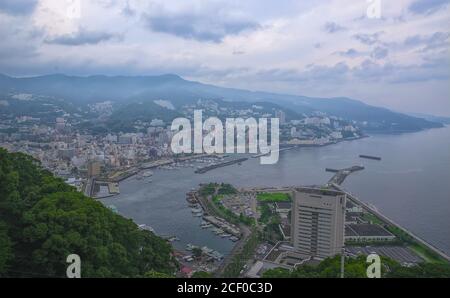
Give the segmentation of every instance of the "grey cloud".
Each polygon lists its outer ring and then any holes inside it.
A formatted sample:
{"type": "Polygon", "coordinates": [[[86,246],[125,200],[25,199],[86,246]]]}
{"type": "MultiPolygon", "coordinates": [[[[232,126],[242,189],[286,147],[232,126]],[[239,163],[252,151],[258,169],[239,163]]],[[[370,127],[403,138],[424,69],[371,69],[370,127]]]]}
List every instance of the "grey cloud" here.
{"type": "Polygon", "coordinates": [[[382,65],[374,62],[370,60],[365,60],[358,66],[352,69],[352,73],[354,77],[364,80],[369,80],[373,81],[378,80],[385,78],[393,73],[394,69],[393,65],[389,64],[382,65]]]}
{"type": "Polygon", "coordinates": [[[387,48],[379,47],[377,47],[372,51],[371,56],[372,58],[377,59],[382,59],[387,57],[389,52],[387,48]]]}
{"type": "Polygon", "coordinates": [[[232,55],[238,56],[239,55],[244,55],[245,53],[245,51],[239,50],[234,50],[232,53],[232,55]]]}
{"type": "Polygon", "coordinates": [[[109,33],[103,32],[91,31],[87,31],[81,28],[79,31],[73,34],[65,35],[50,39],[45,40],[46,43],[52,44],[56,44],[72,46],[92,44],[97,44],[101,42],[107,41],[118,37],[117,35],[109,33]]]}
{"type": "Polygon", "coordinates": [[[129,1],[126,1],[124,7],[122,9],[122,14],[126,16],[135,16],[137,13],[135,9],[130,5],[129,1]]]}
{"type": "Polygon", "coordinates": [[[364,34],[362,33],[354,35],[353,37],[357,40],[364,44],[368,45],[372,45],[378,42],[379,42],[379,38],[382,34],[384,32],[375,32],[377,33],[369,34],[364,34]]]}
{"type": "Polygon", "coordinates": [[[343,51],[335,52],[334,54],[340,55],[340,56],[348,58],[354,58],[366,56],[369,56],[374,59],[382,59],[387,57],[389,52],[387,48],[381,47],[375,47],[371,52],[363,51],[359,51],[353,48],[343,51]]]}
{"type": "Polygon", "coordinates": [[[261,25],[252,21],[239,19],[216,17],[213,15],[199,15],[192,13],[173,14],[167,13],[162,13],[152,16],[146,16],[147,23],[150,29],[156,32],[164,33],[174,35],[182,38],[202,41],[221,42],[223,38],[229,35],[235,35],[247,30],[257,30],[261,25]]]}
{"type": "Polygon", "coordinates": [[[352,69],[352,74],[354,77],[364,81],[384,81],[391,84],[402,83],[409,83],[439,80],[447,80],[450,78],[450,74],[448,67],[449,62],[448,58],[430,60],[420,64],[406,65],[395,65],[390,63],[384,64],[379,64],[373,61],[369,60],[364,61],[361,65],[352,69]]]}
{"type": "Polygon", "coordinates": [[[257,71],[253,70],[239,71],[241,79],[255,79],[259,81],[282,82],[309,82],[321,84],[325,82],[330,85],[353,82],[384,82],[388,84],[410,83],[430,81],[438,81],[449,80],[450,74],[448,67],[449,62],[448,58],[442,58],[424,62],[419,64],[403,65],[388,63],[379,63],[375,60],[367,59],[357,66],[350,68],[346,63],[342,62],[332,66],[318,65],[311,65],[303,70],[277,68],[257,71]]]}
{"type": "Polygon", "coordinates": [[[339,55],[341,55],[339,56],[350,58],[355,58],[364,55],[364,53],[358,51],[352,48],[345,51],[340,51],[335,53],[339,55]]]}
{"type": "Polygon", "coordinates": [[[341,31],[343,31],[348,30],[345,27],[341,26],[338,24],[334,22],[327,22],[324,27],[324,30],[329,33],[335,33],[341,31]]]}
{"type": "Polygon", "coordinates": [[[411,36],[405,39],[404,44],[405,46],[410,47],[424,46],[423,51],[427,51],[429,50],[443,48],[447,48],[449,45],[450,32],[435,32],[434,34],[423,36],[425,35],[417,35],[411,36]]]}
{"type": "Polygon", "coordinates": [[[309,79],[322,80],[339,80],[343,78],[343,77],[347,75],[350,69],[347,64],[343,62],[339,62],[333,66],[327,67],[329,66],[312,65],[305,74],[305,77],[309,79]]]}
{"type": "Polygon", "coordinates": [[[22,44],[20,45],[9,45],[1,47],[0,48],[0,60],[6,60],[11,61],[11,59],[22,59],[27,58],[36,57],[38,53],[36,47],[32,45],[26,45],[22,44]]]}
{"type": "Polygon", "coordinates": [[[1,0],[0,3],[0,11],[2,11],[8,14],[17,15],[27,15],[33,12],[37,4],[38,0],[1,0]]]}
{"type": "Polygon", "coordinates": [[[333,66],[313,65],[315,64],[310,65],[304,70],[275,68],[266,70],[257,71],[254,76],[259,80],[268,81],[282,81],[287,82],[310,81],[315,81],[340,82],[344,81],[350,69],[345,62],[340,62],[333,66]]]}
{"type": "Polygon", "coordinates": [[[409,9],[410,11],[417,14],[430,14],[435,12],[441,8],[449,4],[450,2],[449,0],[418,0],[410,4],[409,9]]]}

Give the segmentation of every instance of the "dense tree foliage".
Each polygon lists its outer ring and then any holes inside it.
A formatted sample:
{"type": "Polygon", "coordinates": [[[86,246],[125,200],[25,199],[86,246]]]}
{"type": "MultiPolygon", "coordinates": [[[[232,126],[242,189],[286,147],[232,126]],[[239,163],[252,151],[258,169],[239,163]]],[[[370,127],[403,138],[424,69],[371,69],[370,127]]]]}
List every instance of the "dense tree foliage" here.
{"type": "Polygon", "coordinates": [[[171,247],[162,239],[147,231],[140,230],[132,221],[114,213],[100,203],[79,193],[60,179],[54,177],[51,173],[40,168],[38,162],[26,155],[19,153],[8,153],[0,148],[0,276],[39,277],[51,276],[65,277],[67,265],[66,259],[69,254],[78,254],[81,259],[81,277],[136,277],[145,276],[149,272],[156,272],[168,275],[173,274],[175,263],[171,253],[171,247]]]}
{"type": "MultiPolygon", "coordinates": [[[[403,267],[394,260],[383,257],[381,269],[382,277],[387,278],[433,278],[450,277],[450,264],[439,264],[425,263],[411,267],[403,267]]],[[[268,278],[336,278],[340,277],[340,256],[326,259],[316,266],[306,265],[298,266],[295,270],[291,271],[281,268],[272,269],[264,272],[263,277],[268,278]]],[[[356,258],[346,258],[345,263],[345,278],[367,278],[366,271],[369,264],[366,261],[366,256],[360,256],[356,258]]]]}
{"type": "Polygon", "coordinates": [[[7,231],[7,227],[5,223],[0,221],[0,273],[6,271],[6,265],[10,260],[12,258],[11,247],[11,242],[8,236],[7,231]]]}
{"type": "Polygon", "coordinates": [[[198,271],[193,273],[192,278],[213,278],[213,274],[208,272],[202,271],[198,271]]]}

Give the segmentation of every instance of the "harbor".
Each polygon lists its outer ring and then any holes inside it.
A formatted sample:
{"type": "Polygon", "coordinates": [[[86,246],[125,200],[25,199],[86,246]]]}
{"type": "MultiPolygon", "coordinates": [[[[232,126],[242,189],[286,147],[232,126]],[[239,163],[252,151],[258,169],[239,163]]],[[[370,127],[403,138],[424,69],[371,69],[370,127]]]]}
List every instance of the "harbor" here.
{"type": "Polygon", "coordinates": [[[204,205],[204,202],[198,198],[196,191],[192,191],[187,193],[186,199],[194,217],[201,217],[202,221],[200,225],[201,228],[209,230],[217,236],[222,238],[226,238],[234,242],[238,241],[241,236],[241,232],[239,228],[235,225],[228,222],[226,220],[219,217],[213,216],[208,213],[208,207],[204,205]]]}
{"type": "Polygon", "coordinates": [[[353,176],[343,182],[342,186],[356,194],[366,202],[376,206],[386,215],[431,244],[450,253],[450,239],[447,235],[435,232],[439,227],[448,225],[448,218],[444,216],[446,209],[442,208],[448,200],[449,189],[441,181],[448,178],[448,153],[441,150],[436,153],[436,148],[446,148],[447,144],[449,129],[417,133],[406,138],[402,136],[376,136],[351,142],[343,142],[330,146],[314,148],[296,148],[282,153],[278,164],[270,166],[262,166],[256,158],[244,162],[242,167],[230,166],[211,171],[206,175],[194,175],[195,168],[181,167],[175,170],[153,169],[152,183],[148,184],[146,180],[126,179],[120,183],[120,194],[100,200],[106,205],[115,205],[121,214],[138,222],[150,225],[163,234],[179,236],[180,240],[173,243],[177,249],[184,250],[187,243],[207,246],[224,254],[230,253],[234,243],[228,238],[222,238],[214,234],[209,226],[202,228],[203,217],[194,217],[186,200],[186,193],[198,188],[199,183],[222,182],[232,184],[239,188],[254,188],[267,189],[298,185],[324,185],[331,179],[330,172],[325,172],[326,168],[338,170],[361,163],[360,152],[372,152],[374,148],[386,142],[393,143],[389,149],[380,150],[374,155],[383,156],[383,162],[367,162],[363,171],[355,172],[353,176]],[[426,142],[429,138],[445,143],[435,147],[435,143],[425,146],[426,142]],[[434,155],[440,159],[442,163],[436,164],[425,157],[434,155]],[[424,200],[428,195],[431,188],[437,191],[432,200],[424,200]],[[431,177],[422,169],[431,167],[436,176],[431,177]],[[422,146],[420,150],[410,150],[418,146],[422,146]]]}

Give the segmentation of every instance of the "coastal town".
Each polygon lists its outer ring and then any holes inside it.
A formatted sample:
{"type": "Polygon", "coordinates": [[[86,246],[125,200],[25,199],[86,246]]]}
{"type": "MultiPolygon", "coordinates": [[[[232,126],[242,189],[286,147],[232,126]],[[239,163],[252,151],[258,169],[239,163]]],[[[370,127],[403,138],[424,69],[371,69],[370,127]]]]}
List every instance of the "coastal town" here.
{"type": "MultiPolygon", "coordinates": [[[[347,257],[375,253],[395,260],[404,266],[413,266],[420,263],[447,260],[448,256],[383,216],[348,193],[340,186],[349,175],[365,168],[359,165],[343,169],[323,169],[334,174],[325,186],[295,186],[280,188],[243,188],[237,189],[230,185],[212,183],[200,186],[186,194],[187,208],[191,208],[192,217],[201,218],[200,228],[231,242],[234,248],[226,255],[205,245],[188,244],[182,249],[174,249],[174,256],[181,265],[178,275],[188,277],[204,274],[223,277],[262,277],[265,271],[277,268],[292,270],[301,264],[316,264],[325,258],[340,254],[344,248],[347,257]],[[341,225],[333,228],[345,235],[340,239],[332,239],[337,246],[321,254],[300,251],[297,219],[292,214],[296,197],[312,191],[320,196],[330,197],[332,202],[336,197],[345,196],[341,225]]],[[[246,155],[236,158],[231,154],[173,154],[170,144],[175,133],[165,121],[155,118],[148,122],[138,120],[134,122],[132,132],[96,132],[81,125],[83,117],[56,110],[58,117],[45,124],[34,114],[2,118],[0,125],[0,146],[12,152],[22,152],[32,156],[41,162],[42,166],[93,199],[109,198],[120,194],[120,183],[126,179],[135,179],[145,183],[153,183],[154,171],[192,168],[198,176],[219,168],[244,163],[249,159],[259,157],[265,154],[246,155]]],[[[318,112],[295,119],[289,119],[285,111],[274,109],[269,112],[262,107],[254,105],[247,109],[223,108],[213,101],[198,100],[197,104],[184,107],[183,114],[190,119],[195,109],[202,108],[208,116],[267,117],[277,117],[280,123],[280,152],[296,148],[324,146],[366,137],[359,126],[365,124],[346,121],[337,117],[318,112]]],[[[91,113],[97,113],[100,118],[111,113],[111,106],[107,102],[90,106],[91,113]]],[[[170,243],[179,241],[178,235],[158,235],[170,243]]],[[[140,229],[156,233],[152,227],[140,223],[140,229]]],[[[380,157],[360,155],[359,158],[380,161],[380,157]]],[[[33,97],[20,96],[15,100],[32,100],[33,97]]],[[[171,108],[170,103],[160,100],[158,104],[171,108]]],[[[120,213],[115,205],[107,205],[113,212],[120,213]]]]}
{"type": "MultiPolygon", "coordinates": [[[[42,166],[89,196],[102,197],[116,194],[120,191],[117,183],[146,169],[193,165],[189,160],[194,159],[213,164],[224,157],[219,155],[209,156],[207,161],[204,155],[189,156],[185,154],[181,156],[173,153],[171,149],[171,140],[175,133],[171,128],[170,123],[157,118],[147,121],[135,120],[127,131],[98,131],[91,127],[91,120],[80,111],[71,113],[54,104],[48,104],[45,112],[33,111],[4,115],[0,120],[0,146],[11,152],[22,152],[32,156],[41,162],[42,166]],[[92,178],[100,182],[96,185],[92,178]]],[[[181,112],[187,119],[192,119],[194,110],[199,109],[203,110],[205,115],[221,117],[278,117],[280,124],[280,146],[286,148],[293,147],[324,146],[342,141],[358,139],[365,136],[357,123],[316,111],[310,115],[302,115],[297,119],[290,119],[285,111],[265,108],[255,104],[243,109],[232,106],[221,107],[217,102],[209,100],[198,100],[196,104],[185,105],[181,112]]],[[[112,103],[106,101],[88,106],[86,113],[99,119],[106,119],[113,111],[112,103]]],[[[39,102],[42,98],[29,94],[15,94],[8,100],[3,100],[2,105],[8,106],[18,102],[39,102]]],[[[155,101],[160,105],[172,110],[171,103],[167,101],[155,101]]]]}

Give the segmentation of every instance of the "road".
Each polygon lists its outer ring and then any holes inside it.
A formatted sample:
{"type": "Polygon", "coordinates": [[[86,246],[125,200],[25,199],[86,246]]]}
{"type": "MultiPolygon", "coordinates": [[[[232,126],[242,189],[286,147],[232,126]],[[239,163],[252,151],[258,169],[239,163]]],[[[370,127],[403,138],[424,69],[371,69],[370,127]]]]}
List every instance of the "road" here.
{"type": "Polygon", "coordinates": [[[232,261],[234,256],[240,254],[241,252],[252,232],[251,231],[247,226],[243,224],[239,224],[239,227],[242,233],[241,239],[239,240],[231,251],[224,259],[218,268],[215,273],[215,277],[222,277],[223,274],[225,269],[232,261]]]}

